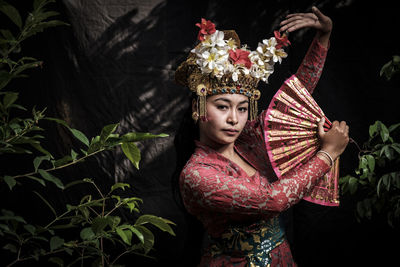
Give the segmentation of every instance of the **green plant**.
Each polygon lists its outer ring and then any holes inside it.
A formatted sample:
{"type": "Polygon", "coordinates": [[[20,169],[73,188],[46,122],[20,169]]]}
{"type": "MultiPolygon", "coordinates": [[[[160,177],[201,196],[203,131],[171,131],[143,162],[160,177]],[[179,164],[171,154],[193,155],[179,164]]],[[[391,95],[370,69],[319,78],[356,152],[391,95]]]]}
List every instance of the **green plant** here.
{"type": "Polygon", "coordinates": [[[117,262],[122,256],[132,253],[150,257],[149,253],[153,246],[155,237],[149,225],[173,235],[172,222],[166,219],[152,215],[140,215],[139,204],[143,201],[135,196],[123,197],[119,194],[131,185],[124,183],[113,184],[105,194],[91,178],[76,179],[67,185],[55,172],[68,167],[72,167],[101,152],[121,147],[123,152],[136,168],[138,169],[141,156],[136,143],[143,140],[168,136],[164,134],[137,133],[132,132],[121,135],[116,132],[119,124],[109,124],[102,128],[100,134],[90,139],[82,132],[69,126],[66,122],[58,118],[46,117],[46,107],[38,111],[35,107],[28,113],[26,108],[18,102],[20,93],[9,88],[13,79],[27,76],[27,70],[41,66],[42,62],[32,57],[20,56],[22,41],[50,27],[68,24],[52,18],[59,14],[48,10],[48,6],[53,0],[34,0],[33,10],[26,18],[24,23],[17,9],[3,0],[0,0],[0,11],[8,17],[18,27],[16,33],[6,29],[0,29],[0,158],[12,154],[24,156],[30,155],[32,162],[32,171],[16,174],[0,173],[0,186],[9,188],[11,194],[17,194],[14,188],[27,186],[27,180],[34,181],[39,188],[33,192],[51,212],[54,217],[46,225],[39,225],[11,210],[2,209],[0,216],[0,231],[2,250],[7,252],[13,258],[8,266],[23,263],[31,264],[33,259],[42,263],[48,261],[62,266],[77,263],[92,263],[96,266],[116,266],[117,262]],[[43,126],[43,121],[49,121],[65,127],[78,142],[79,149],[73,149],[66,155],[56,158],[43,144],[46,139],[46,130],[43,126]],[[55,187],[62,194],[67,194],[70,190],[80,188],[92,192],[80,199],[67,204],[63,210],[57,210],[43,194],[50,185],[55,187]],[[117,214],[124,208],[137,218],[133,221],[125,221],[117,214]],[[118,253],[112,253],[114,247],[118,247],[118,253]],[[90,184],[92,191],[87,188],[90,184]]]}
{"type": "MultiPolygon", "coordinates": [[[[356,214],[359,221],[363,218],[371,219],[374,214],[385,214],[389,225],[393,227],[399,226],[400,218],[400,123],[394,124],[388,127],[380,121],[377,121],[369,127],[369,139],[360,150],[358,167],[355,170],[355,175],[347,175],[339,179],[343,193],[357,194],[362,199],[357,202],[356,214]]],[[[386,79],[390,80],[395,74],[400,73],[400,56],[393,56],[393,59],[384,65],[380,72],[381,76],[385,75],[386,79]]]]}
{"type": "Polygon", "coordinates": [[[389,80],[393,77],[393,75],[400,73],[400,56],[396,55],[394,55],[393,58],[382,67],[380,72],[380,76],[385,76],[386,79],[389,80]]]}
{"type": "Polygon", "coordinates": [[[114,191],[123,190],[131,185],[123,183],[114,184],[107,194],[103,193],[91,179],[84,179],[67,185],[65,189],[81,183],[87,183],[93,186],[98,196],[97,198],[90,194],[86,195],[75,205],[67,204],[64,212],[58,213],[46,199],[37,192],[33,192],[38,195],[50,209],[54,215],[54,219],[44,226],[33,225],[27,222],[23,217],[15,215],[13,211],[3,210],[0,219],[0,234],[6,241],[3,248],[15,255],[14,260],[6,266],[11,266],[18,263],[44,259],[62,266],[67,262],[69,267],[78,262],[82,264],[88,262],[95,266],[116,266],[117,261],[126,254],[134,253],[147,256],[154,244],[154,235],[146,225],[152,225],[165,232],[175,235],[171,227],[172,221],[153,215],[140,215],[133,224],[122,221],[121,217],[115,214],[119,208],[125,208],[131,212],[139,212],[138,206],[142,199],[134,197],[122,198],[114,191]],[[119,252],[115,255],[111,255],[110,249],[118,248],[119,252]],[[72,229],[73,234],[71,239],[71,231],[65,234],[65,229],[72,229]],[[109,249],[106,249],[107,244],[109,249]]]}
{"type": "Polygon", "coordinates": [[[363,150],[360,151],[359,160],[359,164],[355,171],[355,175],[348,175],[340,178],[343,193],[349,193],[353,194],[358,193],[361,199],[357,204],[356,214],[359,219],[364,218],[372,219],[373,213],[382,213],[387,215],[388,222],[392,227],[400,218],[400,140],[399,135],[400,123],[387,127],[381,121],[377,121],[369,127],[369,139],[364,145],[363,150]]]}

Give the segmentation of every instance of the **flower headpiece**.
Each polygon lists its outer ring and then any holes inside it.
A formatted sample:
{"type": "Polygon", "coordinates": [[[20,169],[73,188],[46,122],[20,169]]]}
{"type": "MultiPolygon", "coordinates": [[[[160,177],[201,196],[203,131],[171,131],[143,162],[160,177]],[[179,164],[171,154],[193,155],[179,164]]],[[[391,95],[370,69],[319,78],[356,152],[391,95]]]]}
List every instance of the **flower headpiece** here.
{"type": "Polygon", "coordinates": [[[199,98],[199,112],[201,118],[205,118],[206,114],[205,104],[206,96],[211,95],[229,93],[233,93],[242,94],[248,96],[250,100],[250,119],[253,120],[257,115],[257,101],[260,97],[261,93],[256,89],[259,81],[268,82],[268,78],[274,71],[274,64],[277,62],[281,63],[282,59],[288,57],[283,47],[290,44],[286,34],[281,35],[279,31],[274,31],[274,36],[259,43],[257,49],[253,51],[248,50],[247,45],[241,46],[239,38],[235,31],[219,31],[215,29],[215,24],[208,20],[202,18],[201,22],[195,25],[200,28],[198,35],[199,44],[192,50],[187,60],[180,65],[175,74],[175,79],[180,85],[188,86],[191,91],[196,93],[199,98]]]}

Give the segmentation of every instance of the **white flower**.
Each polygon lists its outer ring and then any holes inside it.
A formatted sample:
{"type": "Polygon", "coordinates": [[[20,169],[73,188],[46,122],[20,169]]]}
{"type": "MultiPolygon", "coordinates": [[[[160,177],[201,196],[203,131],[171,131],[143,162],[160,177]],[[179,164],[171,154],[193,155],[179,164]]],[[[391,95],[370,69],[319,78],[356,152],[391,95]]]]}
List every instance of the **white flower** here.
{"type": "Polygon", "coordinates": [[[224,33],[225,32],[216,30],[213,34],[207,36],[203,42],[202,41],[202,46],[209,47],[216,47],[214,46],[222,47],[226,46],[226,42],[224,39],[224,33]]]}
{"type": "Polygon", "coordinates": [[[224,50],[213,47],[212,48],[204,49],[201,53],[196,62],[200,67],[203,73],[212,73],[217,77],[221,77],[224,73],[224,66],[225,64],[228,60],[229,54],[224,50]]]}
{"type": "Polygon", "coordinates": [[[274,47],[273,56],[273,61],[275,62],[279,61],[280,64],[282,62],[282,58],[286,58],[287,57],[287,53],[282,49],[275,49],[274,47]]]}

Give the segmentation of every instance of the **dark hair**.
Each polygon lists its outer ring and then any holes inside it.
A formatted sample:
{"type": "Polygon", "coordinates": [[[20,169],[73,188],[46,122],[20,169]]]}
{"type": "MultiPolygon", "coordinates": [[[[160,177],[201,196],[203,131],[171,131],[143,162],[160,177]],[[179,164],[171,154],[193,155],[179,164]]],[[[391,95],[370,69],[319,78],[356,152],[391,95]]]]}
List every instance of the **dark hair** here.
{"type": "Polygon", "coordinates": [[[183,251],[182,261],[185,265],[183,266],[197,266],[200,262],[203,240],[204,229],[201,222],[185,209],[180,191],[179,182],[179,178],[182,170],[189,159],[195,150],[195,140],[199,140],[199,133],[198,126],[192,118],[192,101],[197,95],[193,95],[190,99],[189,105],[183,117],[174,139],[174,143],[176,152],[176,166],[172,178],[172,189],[174,198],[177,205],[182,211],[186,224],[183,228],[184,234],[183,238],[185,243],[183,251]]]}
{"type": "Polygon", "coordinates": [[[185,112],[174,139],[174,143],[176,154],[176,165],[175,170],[173,174],[172,181],[172,186],[174,193],[175,199],[179,207],[184,208],[179,188],[179,178],[182,170],[189,159],[195,150],[195,140],[199,140],[199,133],[198,126],[192,118],[192,101],[195,95],[188,99],[190,100],[189,105],[185,112]]]}

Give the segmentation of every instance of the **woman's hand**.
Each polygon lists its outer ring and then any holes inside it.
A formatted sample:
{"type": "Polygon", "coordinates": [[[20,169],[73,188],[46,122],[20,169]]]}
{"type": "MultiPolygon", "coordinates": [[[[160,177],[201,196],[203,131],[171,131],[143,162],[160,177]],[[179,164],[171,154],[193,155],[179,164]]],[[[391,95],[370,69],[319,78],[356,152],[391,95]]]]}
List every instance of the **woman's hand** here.
{"type": "Polygon", "coordinates": [[[322,45],[328,46],[330,34],[332,30],[332,21],[329,17],[324,15],[317,7],[313,6],[312,9],[312,13],[298,13],[288,14],[285,19],[280,24],[281,28],[278,30],[281,32],[288,31],[289,33],[299,29],[308,27],[313,28],[317,30],[317,36],[322,45]]]}
{"type": "Polygon", "coordinates": [[[327,151],[334,161],[339,155],[342,154],[346,147],[349,141],[349,127],[344,120],[339,123],[338,121],[333,121],[331,129],[324,133],[323,125],[326,120],[323,118],[318,124],[318,135],[321,141],[321,150],[327,151]]]}

